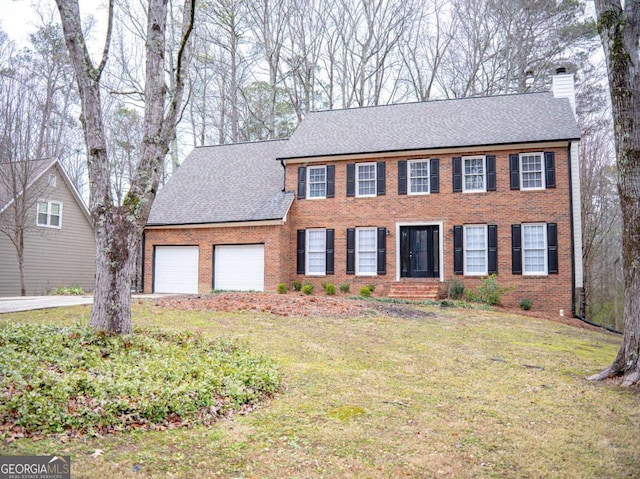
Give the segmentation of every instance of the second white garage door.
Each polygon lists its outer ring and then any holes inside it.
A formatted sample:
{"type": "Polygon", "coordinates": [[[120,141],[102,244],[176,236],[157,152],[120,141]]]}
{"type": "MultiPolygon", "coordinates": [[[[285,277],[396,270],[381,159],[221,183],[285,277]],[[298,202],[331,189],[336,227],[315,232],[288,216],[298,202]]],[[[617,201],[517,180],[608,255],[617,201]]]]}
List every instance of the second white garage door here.
{"type": "Polygon", "coordinates": [[[264,245],[259,244],[257,245],[228,245],[215,247],[214,270],[214,289],[221,290],[250,291],[264,291],[264,276],[265,266],[264,245]]]}
{"type": "Polygon", "coordinates": [[[198,266],[199,250],[198,246],[155,246],[154,292],[159,293],[198,293],[198,266]]]}

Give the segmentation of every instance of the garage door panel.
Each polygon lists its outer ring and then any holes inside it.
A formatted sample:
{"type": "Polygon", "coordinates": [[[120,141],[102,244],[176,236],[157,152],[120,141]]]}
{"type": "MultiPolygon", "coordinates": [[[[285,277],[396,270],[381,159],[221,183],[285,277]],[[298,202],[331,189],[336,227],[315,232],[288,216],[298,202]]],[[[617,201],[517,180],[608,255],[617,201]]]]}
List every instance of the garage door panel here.
{"type": "Polygon", "coordinates": [[[156,246],[155,251],[154,292],[161,293],[183,293],[198,294],[198,272],[199,250],[198,246],[156,246]]]}
{"type": "Polygon", "coordinates": [[[264,291],[264,264],[265,260],[264,253],[264,245],[260,244],[254,245],[224,245],[215,247],[214,272],[214,288],[220,290],[251,291],[264,291]]]}

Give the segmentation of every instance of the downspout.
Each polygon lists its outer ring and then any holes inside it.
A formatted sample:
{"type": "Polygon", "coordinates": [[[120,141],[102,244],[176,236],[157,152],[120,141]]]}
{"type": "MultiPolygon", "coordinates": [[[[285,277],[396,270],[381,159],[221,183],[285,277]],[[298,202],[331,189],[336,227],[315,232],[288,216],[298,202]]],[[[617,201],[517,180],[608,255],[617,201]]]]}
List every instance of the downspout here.
{"type": "Polygon", "coordinates": [[[572,271],[571,280],[572,314],[574,317],[578,317],[576,313],[576,297],[575,293],[576,287],[575,276],[576,272],[575,259],[575,227],[574,223],[573,200],[572,168],[571,145],[571,141],[569,141],[567,147],[568,169],[569,191],[570,220],[571,254],[571,273],[572,271]]]}
{"type": "Polygon", "coordinates": [[[285,160],[281,158],[282,159],[279,159],[281,165],[284,171],[283,176],[283,185],[282,192],[286,192],[286,167],[285,160]]]}

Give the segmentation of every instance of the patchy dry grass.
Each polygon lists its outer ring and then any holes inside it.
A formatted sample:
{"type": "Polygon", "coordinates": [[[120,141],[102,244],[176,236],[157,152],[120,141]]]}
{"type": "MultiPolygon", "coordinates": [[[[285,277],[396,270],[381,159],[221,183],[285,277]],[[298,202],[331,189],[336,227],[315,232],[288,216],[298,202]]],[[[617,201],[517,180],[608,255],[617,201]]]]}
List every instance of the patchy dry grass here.
{"type": "MultiPolygon", "coordinates": [[[[135,306],[135,325],[199,331],[213,337],[238,338],[278,362],[286,385],[280,396],[253,413],[223,420],[213,426],[165,431],[138,431],[103,437],[41,441],[21,440],[1,446],[0,454],[71,454],[73,477],[356,478],[501,478],[613,478],[636,477],[640,468],[640,397],[611,383],[587,383],[583,378],[611,362],[618,348],[619,337],[521,316],[474,310],[419,308],[428,314],[413,314],[406,318],[379,313],[354,318],[280,317],[260,312],[175,311],[140,301],[135,306]]],[[[0,320],[26,321],[69,324],[89,315],[88,306],[0,316],[0,320]]]]}

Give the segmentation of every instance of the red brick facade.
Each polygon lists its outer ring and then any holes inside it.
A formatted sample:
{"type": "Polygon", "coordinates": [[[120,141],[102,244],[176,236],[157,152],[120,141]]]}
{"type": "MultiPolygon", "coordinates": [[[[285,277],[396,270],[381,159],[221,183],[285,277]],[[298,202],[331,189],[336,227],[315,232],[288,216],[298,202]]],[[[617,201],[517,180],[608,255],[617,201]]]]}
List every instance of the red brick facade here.
{"type": "Polygon", "coordinates": [[[260,243],[265,245],[265,290],[275,291],[278,283],[285,282],[289,287],[294,280],[313,283],[318,291],[321,283],[350,284],[352,292],[357,292],[362,285],[376,284],[376,294],[385,295],[393,282],[403,281],[397,271],[399,262],[398,239],[400,225],[436,224],[440,226],[441,250],[440,279],[444,282],[455,277],[464,282],[465,287],[475,289],[481,281],[477,276],[454,275],[453,227],[457,225],[474,224],[497,224],[497,278],[500,285],[511,289],[503,296],[502,304],[516,307],[522,298],[532,299],[534,309],[557,314],[562,308],[568,316],[572,309],[572,240],[568,145],[556,143],[532,148],[461,151],[405,156],[375,156],[308,163],[289,161],[286,167],[286,190],[297,191],[297,167],[308,165],[335,165],[335,197],[323,199],[295,199],[285,222],[279,225],[196,228],[146,229],[145,237],[144,291],[153,292],[153,252],[156,245],[198,245],[200,249],[199,272],[199,292],[212,290],[213,249],[215,245],[260,243]],[[521,223],[557,223],[558,273],[539,276],[512,274],[512,225],[521,223]],[[386,246],[386,275],[360,276],[346,273],[347,228],[382,227],[387,229],[386,246]],[[310,228],[329,228],[335,230],[335,273],[327,276],[307,276],[296,273],[297,231],[310,228]],[[509,154],[529,152],[553,151],[555,155],[556,187],[532,191],[510,190],[509,154]],[[452,185],[452,157],[474,155],[496,155],[496,190],[480,193],[454,193],[452,185]],[[398,195],[398,162],[403,159],[439,159],[439,192],[425,195],[398,195]],[[385,161],[386,192],[383,196],[359,198],[346,196],[346,172],[348,163],[385,161]]]}
{"type": "MultiPolygon", "coordinates": [[[[532,299],[534,309],[557,313],[562,309],[568,316],[572,309],[572,265],[568,146],[542,147],[531,149],[473,151],[400,157],[376,156],[322,163],[315,161],[311,165],[335,165],[335,198],[295,200],[290,212],[290,233],[286,277],[318,285],[324,282],[351,284],[351,291],[358,291],[361,285],[376,284],[376,293],[385,294],[392,283],[399,280],[397,270],[399,225],[438,223],[442,228],[442,279],[449,280],[454,277],[464,282],[465,287],[475,289],[481,280],[476,276],[453,275],[453,226],[469,224],[497,224],[498,246],[498,281],[501,286],[512,289],[503,295],[502,304],[516,307],[523,298],[532,299]],[[521,223],[558,223],[558,273],[540,276],[512,275],[512,252],[511,225],[521,223]],[[373,276],[346,275],[346,229],[356,227],[387,227],[386,262],[386,274],[373,276]],[[296,275],[296,230],[310,228],[335,228],[335,274],[323,277],[296,275]],[[510,190],[509,153],[539,152],[544,150],[555,152],[556,188],[532,191],[510,190]],[[477,193],[452,193],[452,157],[476,155],[496,155],[496,191],[477,193]],[[425,195],[398,195],[398,160],[419,158],[439,158],[439,192],[425,195]],[[386,194],[382,196],[358,198],[346,196],[346,164],[350,163],[386,161],[386,194]]],[[[290,162],[287,166],[287,190],[295,191],[297,187],[297,168],[306,163],[290,162]]]]}

